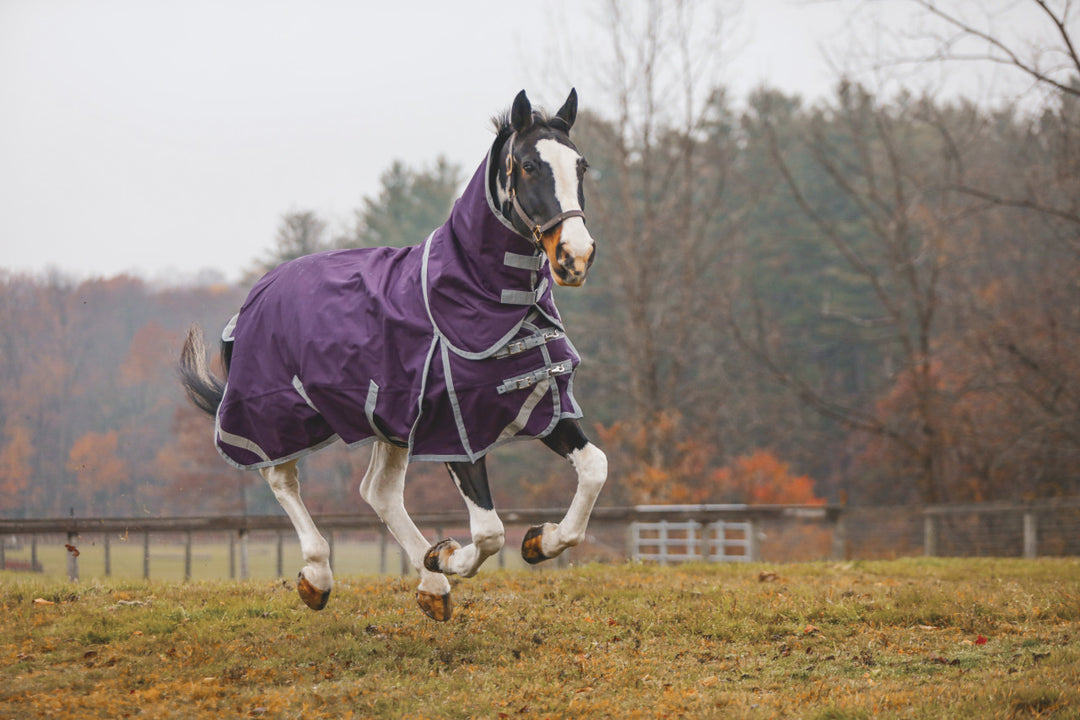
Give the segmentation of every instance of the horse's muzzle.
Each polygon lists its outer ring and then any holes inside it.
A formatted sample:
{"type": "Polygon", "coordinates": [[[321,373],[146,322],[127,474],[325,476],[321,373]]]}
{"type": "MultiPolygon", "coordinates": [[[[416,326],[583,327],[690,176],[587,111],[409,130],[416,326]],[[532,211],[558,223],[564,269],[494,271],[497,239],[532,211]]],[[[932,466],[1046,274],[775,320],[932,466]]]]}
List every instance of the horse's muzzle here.
{"type": "Polygon", "coordinates": [[[541,237],[541,245],[548,257],[553,278],[559,286],[579,287],[585,283],[590,268],[595,258],[595,246],[585,230],[588,244],[579,242],[575,244],[585,251],[575,250],[563,235],[561,224],[541,237]]]}

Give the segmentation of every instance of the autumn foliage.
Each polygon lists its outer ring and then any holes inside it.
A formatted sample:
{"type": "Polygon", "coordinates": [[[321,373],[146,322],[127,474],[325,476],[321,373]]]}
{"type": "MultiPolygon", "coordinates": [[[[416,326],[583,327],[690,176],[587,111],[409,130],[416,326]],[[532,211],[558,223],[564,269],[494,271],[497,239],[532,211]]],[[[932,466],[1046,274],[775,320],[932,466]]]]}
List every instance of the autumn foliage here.
{"type": "Polygon", "coordinates": [[[767,450],[758,449],[719,467],[716,449],[702,441],[685,427],[682,417],[676,412],[660,413],[650,427],[623,421],[597,428],[600,440],[618,466],[621,483],[627,489],[634,504],[645,504],[726,502],[756,504],[825,504],[825,499],[814,494],[814,480],[806,475],[794,475],[789,464],[767,450]],[[651,452],[650,440],[656,440],[660,445],[656,452],[651,452]]]}
{"type": "Polygon", "coordinates": [[[747,504],[789,504],[824,505],[826,500],[814,493],[814,480],[808,476],[793,474],[788,463],[781,461],[770,452],[763,450],[757,450],[749,455],[737,457],[731,464],[713,472],[710,479],[722,495],[729,497],[742,497],[747,504]]]}

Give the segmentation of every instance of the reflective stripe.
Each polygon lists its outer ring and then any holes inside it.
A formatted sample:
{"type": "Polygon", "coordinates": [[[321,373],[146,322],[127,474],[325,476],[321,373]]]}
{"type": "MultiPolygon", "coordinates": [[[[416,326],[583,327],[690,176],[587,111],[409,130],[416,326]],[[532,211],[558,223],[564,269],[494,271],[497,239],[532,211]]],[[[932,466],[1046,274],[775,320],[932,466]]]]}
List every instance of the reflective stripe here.
{"type": "Polygon", "coordinates": [[[292,384],[294,388],[303,399],[308,406],[317,412],[319,411],[307,393],[301,381],[298,376],[294,375],[292,380],[292,384]]]}
{"type": "Polygon", "coordinates": [[[221,340],[224,342],[230,342],[234,341],[234,333],[239,313],[233,315],[224,328],[221,335],[221,340]]]}
{"type": "Polygon", "coordinates": [[[525,428],[535,408],[547,393],[551,385],[551,380],[544,377],[536,386],[530,394],[515,417],[500,434],[495,442],[503,441],[516,435],[525,428]]]}
{"type": "Polygon", "coordinates": [[[374,380],[370,380],[368,390],[365,401],[365,414],[370,428],[373,434],[380,440],[387,443],[393,444],[385,435],[377,425],[375,418],[379,388],[374,380]]]}
{"type": "Polygon", "coordinates": [[[217,432],[219,442],[249,451],[265,462],[272,462],[267,453],[259,446],[246,438],[228,432],[222,429],[218,425],[217,432]]]}
{"type": "Polygon", "coordinates": [[[570,360],[565,360],[527,374],[504,380],[497,390],[500,395],[509,392],[530,387],[547,378],[571,372],[572,364],[570,360]]]}

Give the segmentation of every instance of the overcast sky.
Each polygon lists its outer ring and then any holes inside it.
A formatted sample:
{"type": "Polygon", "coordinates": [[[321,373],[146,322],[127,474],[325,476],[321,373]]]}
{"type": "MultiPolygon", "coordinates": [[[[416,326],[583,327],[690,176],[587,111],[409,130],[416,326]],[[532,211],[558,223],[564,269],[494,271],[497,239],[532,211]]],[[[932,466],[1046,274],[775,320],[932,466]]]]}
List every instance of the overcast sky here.
{"type": "MultiPolygon", "coordinates": [[[[35,272],[56,269],[81,278],[129,272],[163,282],[189,278],[202,268],[216,268],[232,281],[271,247],[282,213],[313,208],[340,232],[363,197],[377,194],[379,176],[396,158],[421,168],[442,154],[471,174],[490,144],[489,117],[507,107],[518,90],[527,88],[535,104],[555,109],[574,82],[583,108],[595,109],[603,94],[590,62],[597,2],[493,0],[458,2],[336,2],[93,0],[0,0],[0,269],[35,272]],[[567,43],[550,41],[561,27],[572,37],[570,60],[550,57],[567,43]],[[545,70],[555,65],[564,68],[565,82],[545,70]]],[[[721,79],[738,100],[760,83],[813,99],[829,92],[837,76],[821,51],[851,42],[851,13],[867,12],[865,3],[746,0],[735,23],[721,79]]]]}

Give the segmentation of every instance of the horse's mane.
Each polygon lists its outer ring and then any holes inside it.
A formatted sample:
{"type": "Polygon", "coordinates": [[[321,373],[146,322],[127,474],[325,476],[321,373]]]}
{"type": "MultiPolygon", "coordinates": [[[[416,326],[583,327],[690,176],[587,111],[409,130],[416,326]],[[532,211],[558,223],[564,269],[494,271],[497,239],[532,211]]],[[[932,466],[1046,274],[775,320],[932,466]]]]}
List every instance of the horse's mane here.
{"type": "MultiPolygon", "coordinates": [[[[511,122],[511,110],[507,109],[506,111],[493,117],[492,122],[496,135],[495,141],[497,144],[505,141],[513,132],[513,128],[511,122]]],[[[562,129],[551,124],[553,119],[545,110],[533,108],[533,122],[543,127],[548,127],[554,129],[562,129]]]]}

